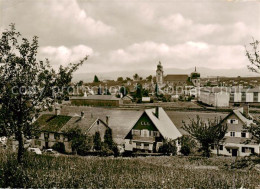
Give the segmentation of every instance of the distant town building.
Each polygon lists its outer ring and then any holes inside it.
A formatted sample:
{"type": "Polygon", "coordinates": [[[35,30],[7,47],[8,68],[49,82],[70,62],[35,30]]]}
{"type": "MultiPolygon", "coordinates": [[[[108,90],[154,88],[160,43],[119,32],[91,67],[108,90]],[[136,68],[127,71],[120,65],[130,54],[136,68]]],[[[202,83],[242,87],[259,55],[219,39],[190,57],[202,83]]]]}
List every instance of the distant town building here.
{"type": "Polygon", "coordinates": [[[71,97],[70,100],[72,105],[81,106],[105,106],[110,107],[112,106],[117,107],[123,103],[122,99],[116,97],[112,95],[90,95],[86,97],[71,97]]]}
{"type": "Polygon", "coordinates": [[[199,101],[205,104],[216,107],[228,107],[229,105],[230,94],[229,93],[225,88],[205,87],[206,88],[201,88],[198,92],[198,101],[199,101]]]}
{"type": "Polygon", "coordinates": [[[191,73],[190,78],[190,79],[194,86],[199,87],[200,87],[200,74],[198,71],[197,73],[196,66],[194,72],[191,73]]]}

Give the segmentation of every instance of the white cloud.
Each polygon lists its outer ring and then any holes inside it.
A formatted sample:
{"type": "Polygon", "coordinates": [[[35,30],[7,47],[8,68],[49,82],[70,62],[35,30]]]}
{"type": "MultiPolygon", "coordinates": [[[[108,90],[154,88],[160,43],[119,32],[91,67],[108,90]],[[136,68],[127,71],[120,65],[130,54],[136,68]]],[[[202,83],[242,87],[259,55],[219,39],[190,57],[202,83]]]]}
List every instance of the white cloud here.
{"type": "Polygon", "coordinates": [[[76,62],[83,58],[87,55],[89,55],[89,58],[92,58],[94,56],[98,56],[98,53],[93,51],[93,49],[87,46],[83,45],[79,45],[71,47],[59,46],[57,47],[53,46],[49,46],[41,47],[39,50],[39,55],[38,53],[39,59],[43,60],[44,58],[48,58],[52,66],[56,69],[61,65],[65,66],[69,64],[71,62],[76,62]]]}
{"type": "Polygon", "coordinates": [[[145,41],[147,42],[133,44],[124,49],[120,49],[110,52],[108,61],[114,64],[120,64],[130,68],[136,68],[135,65],[138,65],[138,69],[144,69],[149,68],[149,65],[154,63],[161,59],[164,63],[165,67],[170,68],[189,68],[195,65],[202,67],[206,67],[220,69],[225,68],[223,69],[234,68],[243,68],[246,64],[246,59],[244,55],[244,47],[239,45],[216,45],[208,44],[204,42],[199,42],[189,41],[185,43],[173,45],[168,45],[164,43],[157,43],[150,41],[145,41]]]}

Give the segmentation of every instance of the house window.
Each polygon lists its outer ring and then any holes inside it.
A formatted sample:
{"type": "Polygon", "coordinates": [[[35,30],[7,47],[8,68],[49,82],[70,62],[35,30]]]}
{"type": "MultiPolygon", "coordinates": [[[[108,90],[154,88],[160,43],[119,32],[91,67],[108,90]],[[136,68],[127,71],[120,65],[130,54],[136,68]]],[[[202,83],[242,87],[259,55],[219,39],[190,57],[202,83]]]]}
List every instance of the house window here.
{"type": "Polygon", "coordinates": [[[251,148],[251,153],[254,154],[255,152],[254,153],[254,148],[251,148]]]}
{"type": "Polygon", "coordinates": [[[219,148],[219,150],[223,151],[223,145],[220,145],[219,148]]]}
{"type": "Polygon", "coordinates": [[[57,141],[58,140],[60,139],[60,134],[56,133],[55,132],[54,137],[57,141]]]}
{"type": "Polygon", "coordinates": [[[242,147],[242,152],[245,153],[246,151],[246,147],[242,147]]]}
{"type": "Polygon", "coordinates": [[[144,147],[149,147],[149,143],[144,143],[144,147]]]}
{"type": "Polygon", "coordinates": [[[140,144],[142,143],[138,142],[137,141],[136,146],[140,147],[142,145],[140,144]]]}
{"type": "Polygon", "coordinates": [[[100,121],[99,123],[99,119],[97,122],[97,125],[99,125],[100,121]]]}
{"type": "Polygon", "coordinates": [[[49,133],[44,133],[44,138],[47,139],[49,138],[49,133]]]}
{"type": "Polygon", "coordinates": [[[231,124],[238,124],[238,120],[234,119],[230,119],[228,122],[231,124]]]}
{"type": "Polygon", "coordinates": [[[214,144],[212,144],[211,147],[212,150],[214,150],[214,144]]]}
{"type": "Polygon", "coordinates": [[[230,136],[233,137],[235,137],[235,132],[230,132],[230,136]]]}
{"type": "Polygon", "coordinates": [[[241,137],[246,138],[246,134],[247,133],[243,132],[241,133],[241,137]]]}
{"type": "Polygon", "coordinates": [[[154,136],[156,137],[160,137],[160,133],[158,131],[154,131],[154,136]]]}
{"type": "Polygon", "coordinates": [[[141,134],[141,130],[132,130],[132,134],[135,136],[140,136],[141,134]]]}

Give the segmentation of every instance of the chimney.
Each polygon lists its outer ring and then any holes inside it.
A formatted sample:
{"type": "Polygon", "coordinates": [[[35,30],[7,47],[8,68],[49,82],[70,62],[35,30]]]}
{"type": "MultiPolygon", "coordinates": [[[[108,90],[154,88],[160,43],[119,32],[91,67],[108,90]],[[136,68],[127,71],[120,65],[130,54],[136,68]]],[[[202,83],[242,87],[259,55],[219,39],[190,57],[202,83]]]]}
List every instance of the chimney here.
{"type": "Polygon", "coordinates": [[[155,115],[159,120],[159,107],[157,106],[155,110],[155,115]]]}
{"type": "Polygon", "coordinates": [[[249,116],[249,106],[246,102],[243,106],[243,113],[247,119],[249,116]]]}
{"type": "Polygon", "coordinates": [[[81,119],[85,118],[84,117],[84,112],[82,110],[81,115],[81,119]]]}
{"type": "Polygon", "coordinates": [[[106,124],[109,125],[109,116],[106,116],[106,124]]]}

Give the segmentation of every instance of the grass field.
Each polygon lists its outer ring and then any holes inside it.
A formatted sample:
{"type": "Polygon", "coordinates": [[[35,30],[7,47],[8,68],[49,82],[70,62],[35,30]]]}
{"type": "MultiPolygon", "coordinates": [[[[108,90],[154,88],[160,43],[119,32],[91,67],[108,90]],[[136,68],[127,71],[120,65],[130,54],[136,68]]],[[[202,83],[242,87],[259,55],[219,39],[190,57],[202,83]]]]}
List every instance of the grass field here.
{"type": "Polygon", "coordinates": [[[260,185],[260,173],[253,168],[237,169],[231,169],[231,164],[236,160],[231,158],[210,158],[210,159],[186,157],[143,157],[131,158],[87,157],[65,156],[56,157],[48,156],[26,155],[26,163],[22,166],[17,166],[15,159],[15,154],[7,155],[1,152],[0,163],[0,187],[29,187],[38,188],[63,187],[76,188],[80,187],[97,188],[208,188],[254,188],[260,185]]]}

